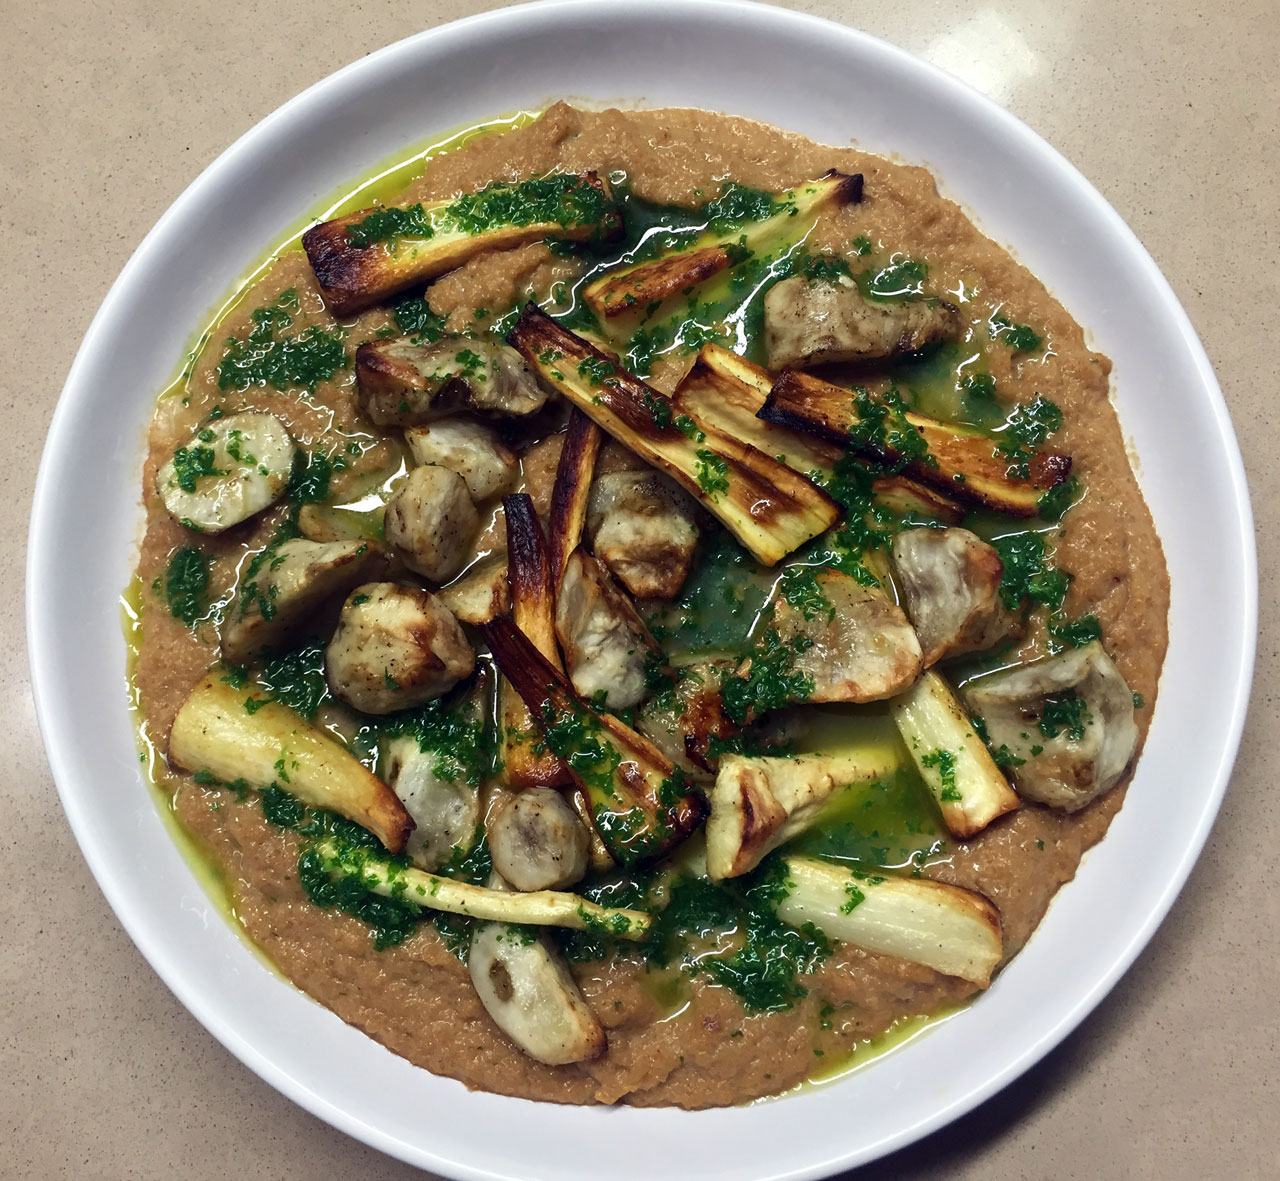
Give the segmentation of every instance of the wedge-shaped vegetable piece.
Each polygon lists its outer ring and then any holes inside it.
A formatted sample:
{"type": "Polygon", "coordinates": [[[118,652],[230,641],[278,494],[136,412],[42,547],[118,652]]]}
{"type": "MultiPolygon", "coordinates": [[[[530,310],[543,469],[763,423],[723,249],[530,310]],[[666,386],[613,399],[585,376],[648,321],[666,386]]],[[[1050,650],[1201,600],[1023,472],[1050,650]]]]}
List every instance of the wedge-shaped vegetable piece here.
{"type": "Polygon", "coordinates": [[[1019,800],[975,730],[969,717],[942,676],[930,669],[914,687],[890,703],[890,713],[915,764],[939,806],[945,825],[952,836],[968,839],[1000,816],[1019,807],[1019,800]]]}
{"type": "Polygon", "coordinates": [[[912,477],[966,503],[982,505],[1015,516],[1035,516],[1042,493],[1064,481],[1072,468],[1069,455],[1040,451],[1027,463],[1028,478],[1011,473],[1009,461],[997,452],[990,437],[911,412],[896,410],[863,391],[850,390],[793,370],[781,373],[759,417],[851,447],[858,453],[874,459],[892,461],[906,460],[906,469],[912,477]]]}
{"type": "Polygon", "coordinates": [[[518,457],[504,444],[493,427],[462,416],[451,416],[428,425],[406,429],[405,439],[415,463],[423,465],[431,464],[448,468],[462,476],[474,501],[480,503],[509,488],[519,471],[518,457]]]}
{"type": "Polygon", "coordinates": [[[794,856],[785,858],[789,891],[775,908],[780,918],[796,927],[810,921],[831,938],[871,951],[896,956],[986,988],[1003,955],[1003,942],[998,912],[986,898],[972,891],[923,878],[916,879],[862,874],[843,867],[806,857],[794,856]]]}
{"type": "Polygon", "coordinates": [[[496,419],[526,417],[543,408],[548,396],[520,355],[508,346],[480,340],[450,339],[424,344],[409,337],[363,343],[357,350],[355,367],[360,408],[375,425],[409,427],[427,424],[466,409],[496,419]]]}
{"type": "Polygon", "coordinates": [[[395,554],[410,570],[435,583],[445,583],[457,576],[468,563],[483,524],[464,477],[447,466],[424,465],[411,471],[387,502],[384,517],[385,537],[395,554]]]}
{"type": "Polygon", "coordinates": [[[422,285],[489,250],[505,250],[549,237],[577,241],[609,239],[621,230],[621,219],[604,184],[591,172],[581,176],[554,175],[512,184],[494,183],[479,191],[451,200],[367,209],[316,225],[303,234],[302,243],[330,310],[337,316],[349,316],[415,285],[422,285]]]}
{"type": "Polygon", "coordinates": [[[682,666],[675,675],[675,682],[671,691],[652,696],[642,707],[637,720],[637,728],[694,782],[710,782],[713,776],[714,761],[710,753],[712,739],[726,739],[738,734],[741,729],[726,716],[720,690],[726,678],[734,672],[732,661],[706,661],[682,666]]]}
{"type": "Polygon", "coordinates": [[[603,873],[615,869],[616,865],[596,827],[592,815],[590,800],[583,789],[575,785],[572,789],[565,793],[579,819],[589,834],[589,864],[592,872],[603,873]]]}
{"type": "Polygon", "coordinates": [[[385,572],[388,559],[380,544],[366,541],[316,542],[295,537],[259,554],[250,564],[233,602],[228,606],[221,630],[221,651],[229,664],[244,665],[265,651],[286,645],[311,623],[315,612],[327,601],[346,594],[350,589],[385,572]]]}
{"type": "Polygon", "coordinates": [[[557,1066],[599,1058],[608,1049],[605,1032],[582,995],[562,954],[542,934],[530,941],[519,929],[506,924],[484,923],[473,931],[469,946],[468,969],[479,999],[494,1022],[526,1055],[545,1064],[557,1066]]]}
{"type": "Polygon", "coordinates": [[[1138,746],[1132,691],[1098,640],[1089,645],[973,680],[964,688],[964,700],[971,713],[982,718],[990,744],[1011,756],[1013,782],[1021,796],[1068,811],[1077,811],[1113,786],[1121,778],[1138,746]]]}
{"type": "Polygon", "coordinates": [[[480,821],[479,790],[462,775],[451,779],[439,771],[440,758],[436,752],[422,749],[415,738],[404,736],[388,740],[385,750],[388,783],[416,824],[403,850],[419,868],[430,871],[446,863],[456,851],[464,853],[472,846],[480,821]]]}
{"type": "Polygon", "coordinates": [[[402,852],[415,824],[396,794],[337,742],[308,724],[287,707],[257,696],[249,688],[233,688],[214,672],[206,676],[193,690],[175,716],[170,739],[169,760],[189,772],[206,772],[222,783],[244,783],[258,790],[275,784],[308,806],[331,810],[370,830],[392,853],[402,852]],[[255,704],[246,709],[246,699],[255,704]]]}
{"type": "Polygon", "coordinates": [[[305,539],[316,542],[353,541],[373,541],[383,537],[383,505],[367,511],[355,511],[323,504],[307,503],[299,508],[297,519],[298,528],[305,539]]]}
{"type": "Polygon", "coordinates": [[[617,367],[604,353],[561,327],[534,304],[528,304],[508,339],[542,377],[622,444],[676,480],[728,528],[759,562],[769,566],[830,526],[839,516],[839,507],[817,486],[765,453],[689,416],[677,417],[669,400],[633,375],[617,367]]]}
{"type": "Polygon", "coordinates": [[[480,629],[504,675],[512,682],[540,723],[547,749],[564,760],[577,784],[589,795],[594,823],[612,857],[625,868],[660,856],[684,840],[704,818],[706,803],[692,791],[676,768],[651,742],[612,715],[597,713],[576,697],[565,679],[509,619],[501,617],[480,629]]]}
{"type": "Polygon", "coordinates": [[[911,513],[922,519],[935,519],[949,526],[958,526],[966,514],[965,508],[955,500],[905,476],[896,475],[876,478],[872,482],[872,491],[876,503],[904,517],[911,513]]]}
{"type": "Polygon", "coordinates": [[[698,511],[692,498],[669,477],[649,467],[639,470],[614,471],[598,475],[591,486],[587,521],[593,552],[636,599],[672,599],[679,593],[691,569],[701,532],[697,521],[698,511]]]}
{"type": "Polygon", "coordinates": [[[486,622],[510,610],[510,587],[505,553],[497,553],[480,560],[455,581],[438,592],[438,597],[460,621],[473,625],[486,622]]]}
{"type": "Polygon", "coordinates": [[[810,229],[812,215],[828,205],[837,207],[862,201],[863,177],[830,170],[819,179],[770,196],[764,217],[713,222],[677,249],[615,267],[583,289],[584,298],[597,313],[609,319],[634,311],[643,311],[706,280],[777,241],[798,237],[810,229]]]}
{"type": "Polygon", "coordinates": [[[602,439],[601,429],[576,406],[571,411],[564,444],[558,464],[552,495],[549,528],[550,559],[553,578],[558,588],[571,554],[580,544],[586,523],[596,460],[602,439]]]}
{"type": "Polygon", "coordinates": [[[563,889],[581,880],[588,869],[590,842],[587,830],[570,803],[556,789],[538,787],[524,790],[514,794],[487,817],[486,828],[494,870],[512,887],[518,890],[563,889]]]}
{"type": "Polygon", "coordinates": [[[210,422],[189,439],[156,473],[156,488],[169,514],[189,528],[204,534],[218,534],[267,508],[286,492],[297,448],[283,423],[269,413],[246,412],[210,422]]]}
{"type": "Polygon", "coordinates": [[[602,906],[575,894],[556,891],[517,892],[487,888],[399,864],[374,855],[367,850],[325,838],[313,847],[327,873],[335,880],[354,877],[372,893],[405,901],[429,910],[437,910],[483,920],[539,926],[555,926],[598,932],[629,940],[644,940],[654,919],[644,911],[602,906]]]}
{"type": "Polygon", "coordinates": [[[755,868],[766,855],[812,826],[831,797],[852,783],[878,778],[895,770],[892,759],[865,755],[818,755],[755,758],[728,754],[721,759],[715,784],[709,795],[710,812],[706,827],[707,875],[714,880],[738,876],[755,868]]]}

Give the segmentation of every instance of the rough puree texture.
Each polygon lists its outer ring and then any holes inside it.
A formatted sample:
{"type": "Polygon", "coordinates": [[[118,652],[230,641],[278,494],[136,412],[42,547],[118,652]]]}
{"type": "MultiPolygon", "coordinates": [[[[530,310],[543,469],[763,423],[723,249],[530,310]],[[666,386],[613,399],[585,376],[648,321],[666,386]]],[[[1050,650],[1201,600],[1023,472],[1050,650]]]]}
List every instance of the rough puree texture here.
{"type": "MultiPolygon", "coordinates": [[[[417,1065],[486,1090],[556,1101],[707,1106],[736,1103],[791,1087],[905,1015],[926,1014],[966,999],[973,987],[924,968],[842,946],[806,984],[809,995],[789,1011],[750,1018],[730,992],[698,980],[675,984],[647,973],[638,959],[575,967],[582,989],[609,1033],[609,1053],[594,1063],[555,1068],[533,1062],[509,1044],[483,1011],[464,968],[425,923],[402,945],[375,952],[366,926],[309,905],[297,882],[298,836],[267,824],[258,805],[173,775],[177,813],[224,869],[237,916],[253,939],[293,982],[340,1016],[417,1065]]],[[[492,182],[562,170],[626,170],[637,195],[657,202],[694,204],[726,177],[774,191],[834,168],[865,174],[865,200],[823,220],[813,242],[842,249],[860,233],[928,262],[933,291],[969,288],[985,311],[1001,301],[1010,321],[1032,323],[1052,345],[1044,364],[999,347],[989,350],[991,370],[1008,399],[1022,402],[1038,392],[1061,406],[1067,421],[1054,446],[1071,454],[1089,494],[1068,516],[1056,557],[1073,577],[1067,610],[1096,613],[1117,666],[1147,705],[1136,715],[1144,735],[1166,646],[1167,577],[1159,541],[1133,476],[1108,391],[1109,361],[1087,349],[1081,329],[1035,279],[978,231],[955,205],[939,197],[929,173],[854,151],[827,147],[750,122],[693,111],[583,113],[558,105],[527,129],[477,141],[436,161],[408,193],[408,200],[445,197],[492,182]]],[[[215,633],[207,625],[193,635],[149,590],[173,549],[189,540],[152,493],[155,470],[218,402],[267,410],[283,418],[305,448],[332,431],[374,439],[355,421],[349,369],[302,401],[255,387],[242,396],[219,391],[215,372],[226,336],[245,333],[251,310],[296,286],[303,311],[294,321],[332,327],[302,253],[279,258],[196,359],[186,395],[162,400],[152,430],[144,480],[147,526],[139,564],[147,616],[137,676],[151,739],[164,751],[174,713],[199,676],[217,657],[215,633]]],[[[984,892],[999,909],[1009,955],[1025,943],[1059,886],[1073,877],[1083,852],[1102,837],[1125,795],[1123,784],[1074,817],[1027,805],[927,869],[927,874],[984,892]]],[[[537,245],[481,259],[433,285],[431,303],[457,327],[479,306],[502,310],[574,274],[574,264],[537,245]]],[[[214,556],[213,591],[229,593],[246,547],[264,545],[282,510],[202,544],[214,556]]],[[[350,341],[365,339],[389,320],[381,309],[357,319],[350,341]]],[[[658,370],[652,383],[668,390],[679,373],[658,370]]]]}

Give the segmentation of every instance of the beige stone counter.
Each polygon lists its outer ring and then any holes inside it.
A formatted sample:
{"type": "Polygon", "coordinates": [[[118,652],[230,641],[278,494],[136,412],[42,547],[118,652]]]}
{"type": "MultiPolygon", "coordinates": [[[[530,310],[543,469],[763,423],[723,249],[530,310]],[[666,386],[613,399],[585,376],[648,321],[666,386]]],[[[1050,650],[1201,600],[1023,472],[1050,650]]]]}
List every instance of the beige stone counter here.
{"type": "MultiPolygon", "coordinates": [[[[0,163],[3,404],[0,523],[4,544],[0,707],[10,733],[0,791],[0,837],[6,886],[0,893],[0,1175],[39,1178],[406,1177],[418,1174],[316,1121],[242,1067],[187,1014],[130,944],[87,871],[63,818],[38,740],[28,687],[22,616],[22,572],[31,487],[47,423],[79,340],[112,280],[153,221],[220,150],[287,98],[351,59],[441,20],[491,6],[480,0],[311,4],[56,0],[48,4],[5,2],[0,163]]],[[[1241,436],[1262,539],[1279,523],[1276,348],[1266,327],[1277,303],[1280,241],[1280,18],[1273,0],[1204,5],[1187,0],[995,0],[975,6],[916,0],[810,1],[792,6],[857,24],[965,76],[1045,135],[1101,189],[1147,245],[1189,311],[1216,367],[1241,436]]],[[[956,1125],[858,1175],[914,1179],[1280,1177],[1275,1058],[1280,1008],[1280,893],[1275,889],[1280,807],[1267,753],[1279,738],[1275,551],[1261,551],[1263,625],[1254,703],[1233,785],[1206,852],[1173,912],[1138,963],[1092,1017],[1037,1069],[956,1125]]]]}

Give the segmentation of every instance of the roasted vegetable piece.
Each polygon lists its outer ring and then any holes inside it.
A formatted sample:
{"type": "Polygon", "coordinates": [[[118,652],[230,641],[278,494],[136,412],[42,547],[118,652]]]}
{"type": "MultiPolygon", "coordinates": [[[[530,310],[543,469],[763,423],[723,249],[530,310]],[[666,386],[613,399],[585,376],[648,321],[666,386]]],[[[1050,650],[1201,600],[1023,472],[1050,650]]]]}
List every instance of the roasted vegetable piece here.
{"type": "Polygon", "coordinates": [[[710,225],[681,248],[647,259],[613,268],[584,288],[584,298],[598,314],[608,318],[649,309],[670,297],[682,293],[752,255],[763,246],[787,234],[798,236],[797,226],[804,225],[807,231],[811,216],[826,205],[841,206],[862,201],[863,175],[846,175],[832,169],[819,179],[773,195],[771,216],[732,227],[710,225]]]}
{"type": "Polygon", "coordinates": [[[328,600],[335,599],[360,583],[381,576],[387,565],[386,553],[377,542],[351,541],[321,543],[294,537],[264,552],[252,561],[232,603],[228,606],[221,630],[221,652],[229,664],[244,665],[264,652],[285,646],[312,624],[314,615],[328,600]]]}
{"type": "Polygon", "coordinates": [[[556,600],[556,630],[567,671],[576,692],[590,701],[603,694],[606,708],[616,711],[636,706],[646,695],[645,659],[659,648],[630,600],[620,591],[601,562],[580,549],[570,555],[556,600]]]}
{"type": "MultiPolygon", "coordinates": [[[[544,535],[530,496],[524,493],[506,496],[503,501],[507,533],[509,577],[513,619],[523,635],[528,637],[542,657],[560,671],[560,659],[555,629],[555,590],[544,535]]],[[[503,730],[505,776],[511,785],[524,788],[570,783],[568,768],[552,751],[535,749],[538,730],[529,706],[507,677],[499,682],[499,709],[503,730]]]]}
{"type": "Polygon", "coordinates": [[[676,768],[653,744],[612,715],[597,713],[576,697],[565,679],[509,619],[501,617],[480,628],[501,670],[521,694],[542,728],[547,749],[565,760],[575,781],[589,796],[595,825],[613,858],[625,868],[660,856],[685,839],[704,818],[705,802],[690,790],[676,768]]]}
{"type": "Polygon", "coordinates": [[[307,503],[300,506],[297,515],[297,525],[302,536],[307,540],[319,542],[375,540],[381,538],[383,531],[383,509],[381,505],[368,511],[354,511],[325,504],[307,503]]]}
{"type": "Polygon", "coordinates": [[[482,523],[464,478],[450,468],[428,465],[413,469],[387,503],[384,519],[386,541],[409,569],[435,583],[446,583],[461,571],[471,556],[473,544],[480,533],[482,523]]]}
{"type": "Polygon", "coordinates": [[[474,671],[475,654],[454,617],[437,597],[418,587],[391,583],[369,583],[356,588],[344,603],[339,622],[325,652],[325,677],[333,694],[364,713],[384,714],[419,706],[442,695],[474,671]]]}
{"type": "Polygon", "coordinates": [[[169,514],[196,533],[218,534],[270,506],[285,493],[297,449],[284,424],[269,413],[245,412],[211,422],[196,432],[156,473],[156,489],[169,514]]]}
{"type": "Polygon", "coordinates": [[[590,841],[588,831],[572,807],[557,790],[547,788],[530,788],[513,795],[489,818],[486,827],[494,869],[515,889],[524,891],[565,888],[582,879],[588,868],[590,841]]]}
{"type": "Polygon", "coordinates": [[[985,650],[1019,629],[1020,617],[1006,608],[999,593],[1004,565],[994,548],[969,531],[961,528],[917,528],[901,531],[892,542],[893,566],[906,611],[918,635],[926,669],[946,657],[985,650]]]}
{"type": "Polygon", "coordinates": [[[596,461],[602,437],[599,427],[576,407],[571,410],[564,444],[561,452],[552,493],[549,529],[549,553],[553,578],[558,587],[572,552],[579,546],[585,528],[596,461]]]}
{"type": "Polygon", "coordinates": [[[901,475],[893,475],[875,478],[871,485],[875,503],[904,517],[914,513],[918,518],[935,519],[949,526],[958,526],[966,514],[965,508],[954,500],[916,481],[901,475]]]}
{"type": "Polygon", "coordinates": [[[991,756],[966,713],[942,676],[930,669],[916,685],[890,703],[890,713],[921,776],[937,802],[950,835],[964,839],[976,834],[998,817],[1017,808],[1020,802],[991,756]]]}
{"type": "Polygon", "coordinates": [[[878,587],[863,586],[851,576],[832,569],[820,569],[813,575],[817,594],[794,605],[782,596],[774,605],[773,624],[783,644],[795,650],[793,670],[812,678],[813,688],[807,699],[814,702],[868,702],[892,697],[914,683],[922,670],[919,641],[901,609],[878,587]]]}
{"type": "Polygon", "coordinates": [[[590,490],[587,523],[594,553],[634,597],[646,599],[672,599],[679,593],[689,573],[700,535],[694,502],[675,482],[651,468],[611,472],[597,476],[590,490]]]}
{"type": "Polygon", "coordinates": [[[450,778],[438,772],[439,757],[436,752],[422,749],[415,738],[404,736],[388,740],[384,749],[387,782],[416,824],[403,850],[419,868],[430,871],[444,865],[455,852],[464,853],[472,846],[480,820],[479,790],[462,776],[450,778]]]}
{"type": "Polygon", "coordinates": [[[734,671],[731,661],[706,661],[682,666],[675,675],[675,682],[671,691],[657,694],[644,703],[637,720],[637,729],[694,782],[711,782],[714,762],[710,754],[712,739],[727,739],[738,734],[741,729],[726,716],[720,692],[724,679],[734,671]]]}
{"type": "Polygon", "coordinates": [[[839,507],[820,488],[766,454],[688,415],[678,419],[669,400],[633,375],[617,367],[603,352],[561,327],[534,304],[528,304],[508,339],[544,379],[619,441],[642,458],[670,475],[725,525],[760,562],[769,566],[834,523],[839,515],[839,507]]]}
{"type": "Polygon", "coordinates": [[[355,354],[359,405],[365,414],[375,425],[408,427],[422,425],[466,409],[495,418],[525,417],[541,409],[548,397],[521,356],[512,348],[491,342],[466,339],[448,339],[433,343],[420,343],[409,337],[363,343],[355,354]]]}
{"type": "Polygon", "coordinates": [[[402,851],[415,824],[395,793],[343,747],[284,706],[260,696],[251,687],[234,688],[214,670],[194,688],[176,714],[170,737],[169,762],[190,772],[204,772],[225,784],[245,784],[257,790],[276,785],[310,807],[329,809],[370,830],[393,854],[402,851]],[[245,701],[255,702],[250,713],[245,701]]]}
{"type": "Polygon", "coordinates": [[[438,592],[438,597],[460,621],[473,625],[485,622],[510,610],[510,587],[505,553],[498,553],[480,560],[461,577],[438,592]]]}
{"type": "Polygon", "coordinates": [[[786,857],[788,893],[775,907],[779,917],[796,927],[810,921],[830,938],[873,952],[896,956],[986,988],[1004,953],[999,914],[987,899],[973,891],[927,879],[869,875],[807,857],[786,857]]]}
{"type": "Polygon", "coordinates": [[[1021,796],[1071,812],[1080,809],[1113,786],[1121,778],[1136,750],[1138,739],[1132,692],[1100,643],[1095,641],[1078,649],[979,678],[965,686],[962,696],[971,714],[982,718],[990,745],[1008,754],[1014,786],[1021,796]]]}
{"type": "Polygon", "coordinates": [[[770,367],[777,370],[787,366],[806,367],[823,363],[879,361],[918,352],[938,342],[958,336],[964,326],[958,306],[942,299],[898,299],[883,302],[866,297],[854,279],[846,275],[828,281],[797,276],[776,283],[764,296],[764,338],[770,367]]]}
{"type": "Polygon", "coordinates": [[[406,901],[421,907],[489,921],[596,931],[604,930],[621,939],[644,940],[654,920],[644,911],[602,906],[575,894],[555,891],[518,892],[492,889],[433,874],[373,855],[367,849],[326,839],[316,843],[315,849],[326,871],[335,879],[356,877],[369,892],[406,901]]]}
{"type": "Polygon", "coordinates": [[[337,316],[349,316],[415,285],[422,285],[486,251],[509,249],[548,237],[576,241],[609,239],[621,230],[621,220],[605,185],[592,172],[580,176],[554,175],[514,184],[494,183],[479,192],[444,201],[367,209],[316,225],[303,234],[302,243],[329,309],[337,316]]]}
{"type": "Polygon", "coordinates": [[[502,441],[495,430],[487,425],[462,417],[450,417],[425,426],[406,429],[404,438],[417,465],[433,465],[449,468],[463,477],[473,501],[482,502],[509,488],[518,473],[519,463],[515,454],[502,441]]]}
{"type": "Polygon", "coordinates": [[[710,813],[706,825],[707,875],[714,880],[738,876],[754,869],[767,854],[814,825],[830,797],[853,783],[885,776],[895,768],[892,759],[858,754],[837,756],[820,754],[795,757],[746,757],[732,754],[722,757],[714,786],[709,794],[710,813]]]}
{"type": "Polygon", "coordinates": [[[476,992],[492,1020],[526,1055],[547,1065],[558,1066],[599,1058],[607,1049],[606,1033],[584,999],[561,953],[542,935],[530,940],[517,928],[507,924],[487,923],[476,926],[471,936],[467,966],[476,992]]]}
{"type": "Polygon", "coordinates": [[[1014,474],[1007,458],[999,454],[988,436],[907,411],[899,413],[867,393],[843,388],[795,370],[783,371],[758,416],[768,421],[847,445],[860,454],[880,461],[905,462],[907,472],[914,478],[966,503],[981,505],[1015,516],[1035,516],[1042,494],[1066,479],[1072,465],[1069,455],[1040,451],[1027,463],[1028,478],[1014,474]]]}

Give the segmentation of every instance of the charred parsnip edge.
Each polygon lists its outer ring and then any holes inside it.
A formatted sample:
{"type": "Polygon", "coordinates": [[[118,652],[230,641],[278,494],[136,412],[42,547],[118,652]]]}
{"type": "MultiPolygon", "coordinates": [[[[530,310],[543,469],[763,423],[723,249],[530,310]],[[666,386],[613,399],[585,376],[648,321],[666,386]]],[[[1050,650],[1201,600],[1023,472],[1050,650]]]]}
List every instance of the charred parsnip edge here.
{"type": "Polygon", "coordinates": [[[972,722],[942,676],[929,669],[911,690],[890,701],[890,712],[916,768],[938,804],[949,833],[956,838],[970,838],[1000,816],[1019,807],[1019,798],[995,763],[987,747],[974,730],[972,722]]]}
{"type": "Polygon", "coordinates": [[[839,516],[839,506],[817,486],[767,454],[691,416],[677,414],[670,400],[627,371],[586,341],[563,328],[534,304],[528,304],[508,339],[542,377],[620,443],[679,482],[763,564],[770,566],[833,524],[839,516]]]}
{"type": "Polygon", "coordinates": [[[549,544],[552,577],[558,589],[571,554],[580,542],[585,526],[595,465],[602,439],[600,428],[575,406],[570,413],[570,418],[553,488],[549,524],[549,544]]]}
{"type": "Polygon", "coordinates": [[[780,919],[796,927],[811,922],[828,937],[873,952],[896,956],[986,988],[1004,953],[999,914],[987,899],[973,891],[923,878],[916,879],[863,873],[808,857],[785,857],[788,893],[774,907],[780,919]]]}
{"type": "Polygon", "coordinates": [[[861,202],[864,176],[844,174],[832,169],[817,180],[771,195],[777,211],[760,220],[729,227],[712,225],[692,237],[684,246],[656,257],[617,266],[584,288],[583,297],[597,314],[607,319],[647,309],[685,291],[748,258],[770,240],[785,234],[798,238],[812,226],[808,219],[826,204],[841,206],[861,202]]]}

